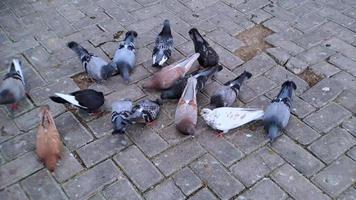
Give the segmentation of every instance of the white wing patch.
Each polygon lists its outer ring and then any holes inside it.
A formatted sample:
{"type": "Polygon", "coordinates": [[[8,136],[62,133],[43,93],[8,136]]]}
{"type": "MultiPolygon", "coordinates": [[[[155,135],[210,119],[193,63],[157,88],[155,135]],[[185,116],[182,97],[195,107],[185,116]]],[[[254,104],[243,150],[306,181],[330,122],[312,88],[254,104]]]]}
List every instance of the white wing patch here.
{"type": "Polygon", "coordinates": [[[76,105],[74,106],[80,107],[86,109],[88,108],[85,107],[80,105],[78,101],[75,98],[75,96],[69,95],[67,94],[55,93],[55,95],[65,100],[71,104],[76,105]]]}
{"type": "Polygon", "coordinates": [[[21,78],[22,81],[24,85],[25,85],[23,73],[21,68],[20,61],[17,59],[13,59],[14,67],[15,65],[15,70],[20,74],[21,78]]]}

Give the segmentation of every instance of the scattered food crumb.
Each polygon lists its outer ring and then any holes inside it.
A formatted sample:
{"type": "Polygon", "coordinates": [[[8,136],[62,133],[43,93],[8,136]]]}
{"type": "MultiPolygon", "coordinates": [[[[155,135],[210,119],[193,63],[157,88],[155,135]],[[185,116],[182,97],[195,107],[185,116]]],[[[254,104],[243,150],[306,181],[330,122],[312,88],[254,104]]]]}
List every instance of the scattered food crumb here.
{"type": "Polygon", "coordinates": [[[323,90],[322,91],[326,92],[330,91],[330,88],[329,87],[325,87],[321,89],[323,90]]]}

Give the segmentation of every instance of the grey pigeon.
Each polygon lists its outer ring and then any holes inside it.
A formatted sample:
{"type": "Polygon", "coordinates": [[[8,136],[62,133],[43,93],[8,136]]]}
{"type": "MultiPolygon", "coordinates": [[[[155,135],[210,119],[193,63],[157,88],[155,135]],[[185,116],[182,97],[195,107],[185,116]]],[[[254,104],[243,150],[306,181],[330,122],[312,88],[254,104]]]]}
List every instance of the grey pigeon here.
{"type": "Polygon", "coordinates": [[[155,43],[155,47],[154,47],[152,56],[153,62],[152,66],[155,67],[162,67],[163,64],[170,58],[172,49],[173,47],[173,38],[171,32],[169,20],[165,19],[164,22],[163,28],[162,30],[157,37],[155,43]]]}
{"type": "Polygon", "coordinates": [[[161,103],[159,100],[154,101],[147,99],[141,100],[138,104],[133,107],[130,117],[131,120],[135,122],[140,123],[150,124],[157,119],[160,111],[160,107],[161,103]]]}
{"type": "Polygon", "coordinates": [[[101,58],[90,53],[83,47],[77,43],[73,41],[67,44],[67,46],[71,49],[78,55],[82,62],[84,68],[86,72],[92,78],[97,81],[99,81],[106,80],[112,76],[116,69],[109,65],[106,61],[101,58]]]}
{"type": "Polygon", "coordinates": [[[3,81],[0,87],[0,104],[11,104],[11,109],[13,110],[17,109],[17,103],[21,100],[26,97],[25,84],[24,77],[22,71],[21,62],[17,59],[13,59],[8,73],[4,75],[3,81]]]}
{"type": "Polygon", "coordinates": [[[114,55],[114,57],[112,61],[109,65],[117,70],[121,75],[126,83],[128,83],[130,79],[129,77],[129,73],[134,69],[136,60],[135,51],[135,38],[137,37],[137,33],[134,31],[128,31],[125,36],[125,38],[120,44],[114,55]]]}
{"type": "Polygon", "coordinates": [[[250,72],[244,71],[243,73],[236,78],[227,82],[222,86],[217,88],[213,95],[211,97],[210,101],[210,105],[211,105],[215,107],[228,107],[232,105],[235,101],[239,93],[240,89],[241,86],[244,81],[250,78],[251,78],[252,74],[250,72]]]}
{"type": "Polygon", "coordinates": [[[128,125],[132,124],[132,123],[129,119],[133,105],[132,101],[127,99],[123,99],[125,100],[114,101],[116,102],[112,103],[112,116],[111,121],[113,126],[113,130],[112,134],[124,134],[128,125]]]}
{"type": "Polygon", "coordinates": [[[264,126],[267,132],[271,142],[273,142],[279,134],[279,131],[287,126],[290,116],[290,110],[293,92],[293,90],[296,90],[297,88],[296,84],[292,81],[287,81],[283,83],[281,90],[277,96],[272,102],[265,110],[263,119],[264,121],[264,126]]]}

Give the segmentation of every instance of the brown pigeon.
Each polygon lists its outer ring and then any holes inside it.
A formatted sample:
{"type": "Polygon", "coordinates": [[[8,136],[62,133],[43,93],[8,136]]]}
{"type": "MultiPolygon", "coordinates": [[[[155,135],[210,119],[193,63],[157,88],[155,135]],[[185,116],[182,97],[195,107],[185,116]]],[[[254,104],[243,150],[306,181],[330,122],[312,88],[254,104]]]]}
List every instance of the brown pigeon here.
{"type": "Polygon", "coordinates": [[[57,162],[61,157],[62,146],[63,146],[61,139],[52,116],[48,105],[41,107],[41,121],[38,129],[36,147],[36,152],[39,158],[52,173],[55,170],[57,162]]]}
{"type": "Polygon", "coordinates": [[[180,78],[184,77],[187,72],[189,71],[192,66],[192,65],[198,58],[200,54],[196,53],[184,59],[174,63],[168,66],[157,72],[148,80],[143,84],[143,88],[148,89],[166,89],[172,86],[174,82],[180,78]]]}
{"type": "Polygon", "coordinates": [[[188,135],[192,135],[195,133],[195,129],[197,122],[197,104],[196,97],[197,93],[196,91],[197,79],[194,77],[190,77],[187,82],[187,84],[179,101],[177,107],[175,114],[175,124],[177,129],[182,133],[188,135]]]}

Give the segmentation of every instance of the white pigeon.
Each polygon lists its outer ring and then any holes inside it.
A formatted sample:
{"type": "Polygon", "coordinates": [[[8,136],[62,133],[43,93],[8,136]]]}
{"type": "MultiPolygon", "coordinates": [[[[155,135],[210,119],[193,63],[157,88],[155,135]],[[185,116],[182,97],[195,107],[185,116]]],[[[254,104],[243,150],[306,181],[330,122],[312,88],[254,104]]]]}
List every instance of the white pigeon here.
{"type": "Polygon", "coordinates": [[[263,110],[254,108],[246,108],[226,107],[219,107],[221,108],[216,108],[212,110],[207,108],[202,109],[200,113],[203,118],[207,124],[211,127],[216,130],[223,131],[221,132],[226,133],[230,130],[239,127],[252,121],[262,119],[264,112],[263,110]]]}

